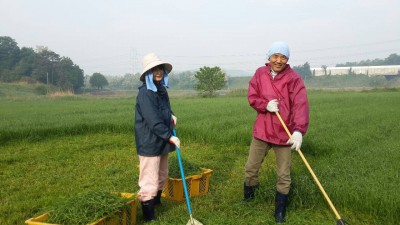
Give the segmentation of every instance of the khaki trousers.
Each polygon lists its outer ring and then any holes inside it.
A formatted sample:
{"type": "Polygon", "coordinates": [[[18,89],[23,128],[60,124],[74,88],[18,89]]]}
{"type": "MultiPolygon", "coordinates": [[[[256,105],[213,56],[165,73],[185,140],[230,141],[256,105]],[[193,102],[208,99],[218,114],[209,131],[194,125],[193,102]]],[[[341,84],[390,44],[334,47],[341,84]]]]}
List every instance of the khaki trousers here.
{"type": "Polygon", "coordinates": [[[262,164],[269,151],[271,148],[274,150],[276,159],[276,171],[277,175],[276,190],[281,193],[285,195],[289,193],[291,181],[290,171],[291,165],[291,151],[290,146],[280,146],[272,145],[266,142],[260,140],[253,137],[250,147],[249,154],[245,167],[245,184],[248,186],[254,186],[259,184],[259,176],[258,174],[262,164]]]}
{"type": "Polygon", "coordinates": [[[165,155],[148,157],[144,156],[139,156],[140,169],[139,180],[139,185],[140,189],[138,193],[140,197],[138,197],[141,202],[147,201],[151,199],[156,196],[158,191],[163,189],[165,184],[168,177],[168,154],[163,154],[165,155]]]}

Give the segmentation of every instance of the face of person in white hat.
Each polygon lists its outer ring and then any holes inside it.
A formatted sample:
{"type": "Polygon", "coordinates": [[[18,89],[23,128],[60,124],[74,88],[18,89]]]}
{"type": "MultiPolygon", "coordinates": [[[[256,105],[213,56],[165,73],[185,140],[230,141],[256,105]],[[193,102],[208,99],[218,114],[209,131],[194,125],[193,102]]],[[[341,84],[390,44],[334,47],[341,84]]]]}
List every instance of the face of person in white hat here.
{"type": "Polygon", "coordinates": [[[275,53],[270,56],[269,60],[271,68],[274,72],[278,73],[280,72],[286,67],[288,60],[285,55],[279,53],[275,53]]]}
{"type": "Polygon", "coordinates": [[[163,78],[164,74],[163,67],[162,65],[158,65],[158,66],[153,67],[151,70],[153,74],[153,79],[154,83],[160,83],[163,78]]]}

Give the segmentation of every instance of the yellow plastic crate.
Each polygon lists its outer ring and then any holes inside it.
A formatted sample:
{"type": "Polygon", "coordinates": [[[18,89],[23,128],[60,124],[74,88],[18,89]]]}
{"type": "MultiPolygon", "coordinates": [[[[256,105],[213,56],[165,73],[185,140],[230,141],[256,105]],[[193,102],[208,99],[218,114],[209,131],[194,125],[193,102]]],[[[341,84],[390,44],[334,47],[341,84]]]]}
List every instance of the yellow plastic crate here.
{"type": "MultiPolygon", "coordinates": [[[[89,225],[136,225],[137,207],[137,202],[136,198],[127,202],[131,207],[128,208],[122,212],[112,216],[113,217],[104,217],[92,223],[88,224],[89,225]]],[[[49,217],[50,216],[46,213],[35,218],[32,218],[25,221],[26,224],[31,225],[57,225],[55,224],[45,223],[45,222],[49,217]]],[[[134,194],[128,193],[120,193],[121,197],[130,198],[134,196],[134,194]]]]}
{"type": "MultiPolygon", "coordinates": [[[[207,194],[209,190],[210,178],[212,171],[211,169],[206,169],[202,168],[202,173],[191,176],[185,178],[189,196],[191,197],[195,196],[199,196],[207,194]]],[[[166,183],[162,195],[163,197],[169,199],[177,201],[185,201],[185,196],[183,186],[182,179],[169,178],[166,183]]]]}

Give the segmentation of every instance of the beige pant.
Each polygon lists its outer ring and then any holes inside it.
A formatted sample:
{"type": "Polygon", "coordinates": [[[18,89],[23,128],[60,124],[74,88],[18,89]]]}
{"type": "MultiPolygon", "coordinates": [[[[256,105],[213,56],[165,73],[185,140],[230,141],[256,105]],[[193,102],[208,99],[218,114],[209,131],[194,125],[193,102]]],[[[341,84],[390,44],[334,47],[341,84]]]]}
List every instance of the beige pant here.
{"type": "Polygon", "coordinates": [[[148,157],[144,156],[139,156],[140,167],[139,184],[140,189],[138,193],[140,197],[138,197],[141,202],[147,201],[151,199],[156,196],[158,191],[162,190],[168,177],[168,154],[163,154],[165,155],[148,157]]]}
{"type": "Polygon", "coordinates": [[[276,190],[283,194],[288,194],[290,189],[291,179],[290,175],[291,161],[291,151],[290,146],[280,146],[272,145],[260,140],[253,137],[250,147],[248,159],[245,166],[245,182],[247,186],[254,186],[259,184],[259,176],[258,174],[262,164],[269,151],[271,148],[274,150],[276,159],[276,169],[277,177],[276,190]]]}

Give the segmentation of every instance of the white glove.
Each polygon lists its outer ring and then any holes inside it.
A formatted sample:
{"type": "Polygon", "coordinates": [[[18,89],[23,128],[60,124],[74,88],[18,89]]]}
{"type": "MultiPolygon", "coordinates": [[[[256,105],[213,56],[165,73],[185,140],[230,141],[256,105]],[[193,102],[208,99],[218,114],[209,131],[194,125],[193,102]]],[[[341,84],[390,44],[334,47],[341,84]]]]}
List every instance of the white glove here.
{"type": "Polygon", "coordinates": [[[171,136],[169,140],[170,143],[175,145],[176,147],[180,148],[180,142],[179,138],[178,138],[175,136],[171,136]]]}
{"type": "Polygon", "coordinates": [[[296,151],[300,150],[300,149],[302,142],[302,136],[301,132],[297,131],[294,131],[292,135],[292,138],[287,141],[287,144],[292,144],[291,149],[295,149],[296,151]]]}
{"type": "Polygon", "coordinates": [[[270,112],[277,112],[279,111],[278,107],[278,103],[279,104],[277,99],[272,99],[274,100],[269,101],[266,107],[266,109],[270,112]]]}
{"type": "Polygon", "coordinates": [[[177,121],[177,117],[173,115],[171,115],[171,121],[173,122],[174,126],[175,127],[176,127],[177,121]]]}

